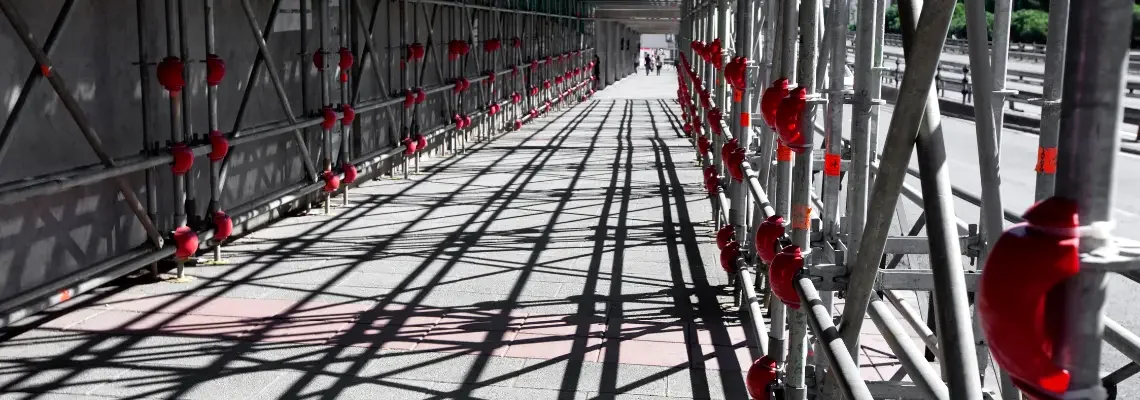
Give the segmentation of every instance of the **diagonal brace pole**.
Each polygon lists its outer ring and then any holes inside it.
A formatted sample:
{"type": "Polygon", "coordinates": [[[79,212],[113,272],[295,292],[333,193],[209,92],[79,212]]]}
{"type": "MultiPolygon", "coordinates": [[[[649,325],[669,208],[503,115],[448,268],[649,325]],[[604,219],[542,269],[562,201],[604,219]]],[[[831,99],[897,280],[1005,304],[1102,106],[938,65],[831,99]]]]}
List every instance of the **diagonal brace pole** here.
{"type": "MultiPolygon", "coordinates": [[[[276,90],[277,96],[290,124],[297,124],[297,119],[288,100],[282,81],[275,68],[275,64],[257,20],[249,0],[242,0],[242,6],[249,26],[255,38],[261,55],[265,62],[265,67],[270,76],[272,84],[276,90]]],[[[302,154],[302,160],[311,181],[316,182],[318,173],[312,159],[302,133],[300,129],[294,129],[294,139],[298,145],[298,149],[302,154]]]]}
{"type": "MultiPolygon", "coordinates": [[[[4,14],[19,37],[38,65],[47,71],[46,78],[96,154],[107,168],[114,168],[115,164],[110,154],[106,152],[99,136],[92,126],[89,119],[76,100],[58,72],[53,69],[51,60],[34,39],[26,22],[9,0],[0,0],[0,11],[4,14]]],[[[145,209],[130,185],[122,176],[113,178],[128,206],[138,219],[146,231],[151,242],[157,247],[162,247],[163,239],[156,226],[147,214],[145,209]]]]}
{"type": "MultiPolygon", "coordinates": [[[[34,65],[29,73],[11,110],[9,116],[0,132],[0,161],[4,158],[9,147],[8,145],[14,130],[20,119],[23,110],[27,104],[27,99],[31,92],[41,81],[43,75],[40,65],[34,65]]],[[[57,40],[68,23],[70,19],[76,0],[67,0],[61,8],[56,20],[44,43],[43,49],[44,53],[50,56],[56,46],[57,40]]]]}

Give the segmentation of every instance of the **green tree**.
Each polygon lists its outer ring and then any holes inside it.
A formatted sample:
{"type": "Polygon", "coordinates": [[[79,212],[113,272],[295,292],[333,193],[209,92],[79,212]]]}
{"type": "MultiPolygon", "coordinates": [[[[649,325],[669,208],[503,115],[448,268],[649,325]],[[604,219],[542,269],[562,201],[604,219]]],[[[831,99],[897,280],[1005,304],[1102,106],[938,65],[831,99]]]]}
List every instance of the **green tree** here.
{"type": "Polygon", "coordinates": [[[897,4],[893,4],[886,10],[885,19],[885,26],[886,32],[891,33],[901,33],[901,22],[898,9],[897,4]]]}
{"type": "Polygon", "coordinates": [[[1048,28],[1048,12],[1039,10],[1029,9],[1024,9],[1013,12],[1011,19],[1011,41],[1018,43],[1046,43],[1047,32],[1048,28]]]}

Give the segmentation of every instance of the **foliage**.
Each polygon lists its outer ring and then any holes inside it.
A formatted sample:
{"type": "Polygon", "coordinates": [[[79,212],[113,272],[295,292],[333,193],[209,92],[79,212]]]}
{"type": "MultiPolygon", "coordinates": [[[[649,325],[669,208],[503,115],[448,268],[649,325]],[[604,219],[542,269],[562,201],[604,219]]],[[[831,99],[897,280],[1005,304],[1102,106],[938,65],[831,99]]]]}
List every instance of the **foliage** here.
{"type": "Polygon", "coordinates": [[[1010,29],[1011,37],[1011,41],[1015,43],[1038,43],[1042,44],[1046,42],[1048,27],[1048,12],[1031,9],[1024,9],[1012,12],[1010,29]]]}

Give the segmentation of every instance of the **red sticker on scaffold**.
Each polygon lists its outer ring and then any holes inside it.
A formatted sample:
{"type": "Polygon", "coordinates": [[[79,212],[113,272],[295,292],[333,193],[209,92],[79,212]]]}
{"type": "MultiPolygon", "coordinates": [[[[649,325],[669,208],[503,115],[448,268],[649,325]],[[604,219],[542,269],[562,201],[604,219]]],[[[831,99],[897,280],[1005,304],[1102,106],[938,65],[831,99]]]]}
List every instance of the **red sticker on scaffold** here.
{"type": "Polygon", "coordinates": [[[778,143],[777,154],[777,161],[792,161],[793,157],[791,148],[786,146],[782,143],[778,143]]]}
{"type": "Polygon", "coordinates": [[[747,128],[751,126],[751,114],[747,112],[742,112],[740,115],[740,121],[741,127],[747,128]]]}
{"type": "Polygon", "coordinates": [[[734,90],[733,95],[733,100],[736,104],[737,103],[741,102],[742,98],[742,91],[740,90],[734,90]]]}
{"type": "Polygon", "coordinates": [[[793,221],[793,229],[802,230],[806,230],[810,229],[811,223],[811,216],[812,208],[805,205],[794,205],[792,223],[793,221]]]}
{"type": "Polygon", "coordinates": [[[1043,148],[1045,147],[1039,147],[1038,152],[1037,162],[1034,170],[1039,173],[1050,174],[1055,174],[1057,165],[1058,149],[1055,147],[1043,148]]]}
{"type": "Polygon", "coordinates": [[[841,171],[841,156],[837,154],[826,153],[824,161],[824,171],[825,175],[830,176],[839,176],[841,171]]]}

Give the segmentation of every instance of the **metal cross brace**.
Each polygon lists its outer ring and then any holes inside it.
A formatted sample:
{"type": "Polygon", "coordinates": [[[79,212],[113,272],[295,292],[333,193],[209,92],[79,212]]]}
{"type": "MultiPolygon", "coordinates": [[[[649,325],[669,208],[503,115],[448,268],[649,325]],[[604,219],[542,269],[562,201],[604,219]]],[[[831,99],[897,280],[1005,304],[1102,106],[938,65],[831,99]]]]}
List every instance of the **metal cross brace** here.
{"type": "MultiPolygon", "coordinates": [[[[74,97],[59,73],[54,70],[52,62],[44,50],[36,44],[26,21],[9,0],[0,0],[0,8],[25,46],[36,62],[46,72],[46,77],[59,98],[94,151],[106,168],[115,168],[115,163],[111,156],[106,151],[98,134],[91,125],[90,121],[74,97]]],[[[157,247],[162,247],[163,239],[156,226],[147,214],[145,209],[129,183],[121,175],[113,178],[128,206],[138,219],[146,231],[151,242],[157,247]]]]}

